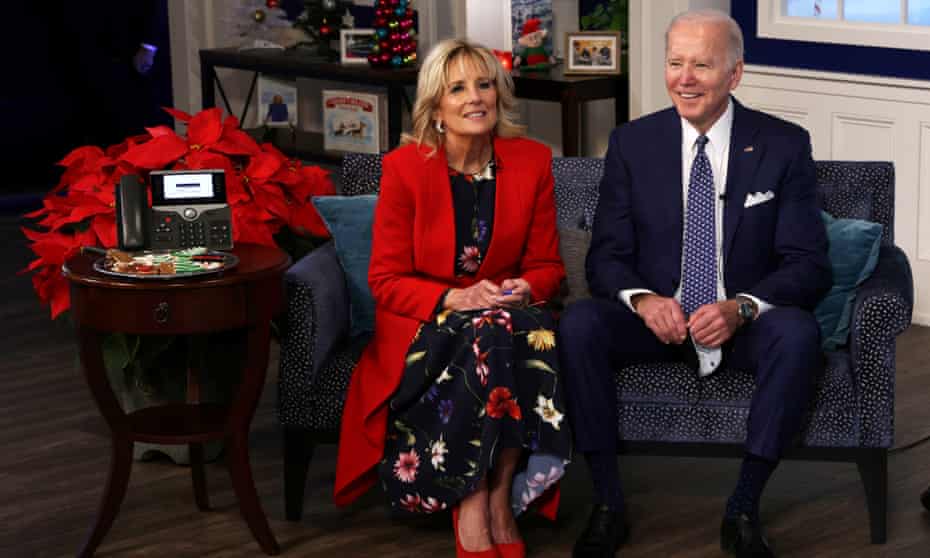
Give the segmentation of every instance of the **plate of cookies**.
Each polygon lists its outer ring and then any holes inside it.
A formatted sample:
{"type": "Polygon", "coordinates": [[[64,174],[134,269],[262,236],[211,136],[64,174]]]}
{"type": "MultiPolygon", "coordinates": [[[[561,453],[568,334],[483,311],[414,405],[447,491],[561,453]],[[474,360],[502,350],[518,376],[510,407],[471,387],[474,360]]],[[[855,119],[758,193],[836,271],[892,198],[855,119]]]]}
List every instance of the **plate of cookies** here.
{"type": "Polygon", "coordinates": [[[138,279],[173,279],[208,275],[220,273],[235,267],[240,260],[236,255],[226,252],[209,250],[203,246],[173,251],[150,251],[132,252],[110,249],[104,250],[104,256],[94,262],[93,266],[96,271],[109,275],[138,279]]]}

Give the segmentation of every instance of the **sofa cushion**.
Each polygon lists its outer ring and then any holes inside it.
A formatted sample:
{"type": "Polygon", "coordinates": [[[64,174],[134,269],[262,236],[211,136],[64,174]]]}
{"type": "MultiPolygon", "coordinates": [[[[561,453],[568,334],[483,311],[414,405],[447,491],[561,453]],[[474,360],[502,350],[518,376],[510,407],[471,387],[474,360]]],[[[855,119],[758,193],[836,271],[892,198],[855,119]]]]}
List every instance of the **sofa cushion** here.
{"type": "MultiPolygon", "coordinates": [[[[621,440],[635,441],[741,443],[745,441],[750,402],[755,388],[753,376],[749,371],[725,368],[703,379],[683,363],[649,363],[627,367],[617,372],[618,426],[621,440]]],[[[855,389],[851,373],[848,353],[830,351],[825,354],[826,365],[823,374],[815,379],[814,402],[802,432],[801,444],[807,446],[859,446],[859,420],[855,389]]]]}
{"type": "Polygon", "coordinates": [[[565,268],[566,278],[561,295],[563,305],[567,306],[576,301],[590,297],[585,272],[585,260],[591,239],[591,232],[575,228],[559,228],[560,254],[565,268]]]}
{"type": "Polygon", "coordinates": [[[333,238],[338,259],[345,273],[350,306],[350,336],[354,337],[374,330],[374,302],[368,284],[368,270],[371,253],[371,243],[374,209],[377,199],[376,195],[356,195],[352,196],[321,196],[313,198],[313,202],[330,232],[333,238]]]}
{"type": "Polygon", "coordinates": [[[833,285],[830,290],[816,307],[814,313],[820,325],[822,344],[825,349],[830,350],[846,344],[849,332],[849,324],[856,287],[871,275],[877,262],[881,243],[882,225],[858,219],[836,219],[827,213],[821,212],[826,227],[829,244],[829,255],[833,276],[833,285]]]}

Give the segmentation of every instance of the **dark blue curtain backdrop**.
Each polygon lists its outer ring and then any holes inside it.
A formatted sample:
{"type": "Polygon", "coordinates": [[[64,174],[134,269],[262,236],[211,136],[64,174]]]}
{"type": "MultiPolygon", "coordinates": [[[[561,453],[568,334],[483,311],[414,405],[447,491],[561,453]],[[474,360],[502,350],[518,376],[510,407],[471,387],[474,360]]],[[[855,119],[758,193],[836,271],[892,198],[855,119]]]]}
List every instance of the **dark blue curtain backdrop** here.
{"type": "Polygon", "coordinates": [[[731,14],[741,27],[745,38],[745,62],[754,64],[847,73],[877,75],[891,77],[930,80],[930,51],[923,51],[796,41],[757,38],[757,2],[753,0],[740,0],[731,3],[731,14]]]}

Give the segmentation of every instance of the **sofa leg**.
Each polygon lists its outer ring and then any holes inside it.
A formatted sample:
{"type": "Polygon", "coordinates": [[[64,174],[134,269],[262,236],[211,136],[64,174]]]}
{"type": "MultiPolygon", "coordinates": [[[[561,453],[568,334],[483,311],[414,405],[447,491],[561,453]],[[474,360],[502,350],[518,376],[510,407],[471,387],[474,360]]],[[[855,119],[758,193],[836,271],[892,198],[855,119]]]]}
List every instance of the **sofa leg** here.
{"type": "Polygon", "coordinates": [[[876,449],[874,450],[867,450],[856,460],[861,479],[865,490],[870,523],[871,544],[885,544],[887,536],[887,449],[876,449]]]}
{"type": "Polygon", "coordinates": [[[300,521],[302,517],[305,488],[309,464],[312,459],[315,447],[315,440],[311,431],[298,427],[285,427],[283,434],[284,472],[284,483],[286,519],[290,521],[300,521]]]}

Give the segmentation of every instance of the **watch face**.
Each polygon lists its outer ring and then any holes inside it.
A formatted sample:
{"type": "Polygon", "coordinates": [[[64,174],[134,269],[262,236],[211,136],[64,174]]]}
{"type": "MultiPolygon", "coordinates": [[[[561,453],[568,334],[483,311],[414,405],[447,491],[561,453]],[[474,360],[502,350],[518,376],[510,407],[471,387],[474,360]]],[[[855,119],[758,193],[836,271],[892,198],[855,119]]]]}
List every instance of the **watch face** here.
{"type": "Polygon", "coordinates": [[[751,304],[747,302],[741,302],[738,308],[738,311],[741,318],[747,321],[753,319],[753,310],[751,304]]]}

